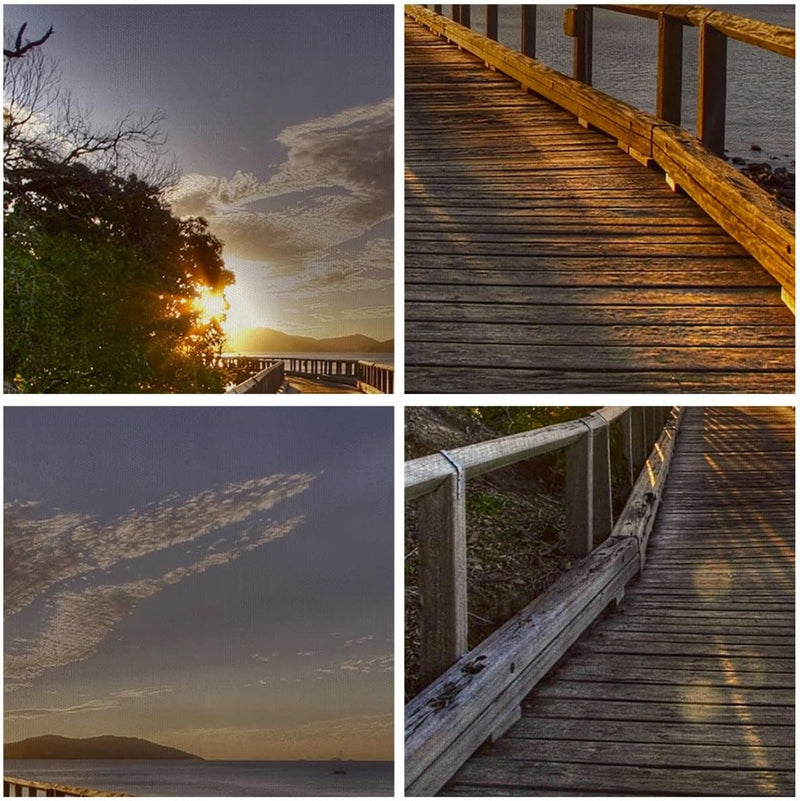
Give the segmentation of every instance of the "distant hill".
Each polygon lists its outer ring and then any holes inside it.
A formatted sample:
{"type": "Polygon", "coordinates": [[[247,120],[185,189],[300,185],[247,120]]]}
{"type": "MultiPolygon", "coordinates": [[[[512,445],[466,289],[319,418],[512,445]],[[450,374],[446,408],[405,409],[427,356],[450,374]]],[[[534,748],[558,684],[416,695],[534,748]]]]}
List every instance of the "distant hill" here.
{"type": "Polygon", "coordinates": [[[202,758],[174,748],[162,746],[144,739],[109,735],[80,739],[51,735],[44,735],[4,744],[4,759],[86,759],[95,760],[110,759],[119,760],[134,759],[157,760],[165,759],[174,760],[193,760],[202,758]]]}
{"type": "Polygon", "coordinates": [[[292,335],[269,328],[248,328],[230,337],[227,343],[227,350],[238,352],[291,353],[295,352],[342,353],[392,352],[394,348],[394,340],[379,341],[361,334],[355,334],[342,337],[322,339],[292,335]]]}

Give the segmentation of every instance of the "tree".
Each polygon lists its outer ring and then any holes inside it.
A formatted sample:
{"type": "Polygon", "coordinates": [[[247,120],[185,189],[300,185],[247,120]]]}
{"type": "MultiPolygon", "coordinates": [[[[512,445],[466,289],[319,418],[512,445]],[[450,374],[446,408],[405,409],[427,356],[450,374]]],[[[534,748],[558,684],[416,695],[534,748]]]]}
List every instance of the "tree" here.
{"type": "Polygon", "coordinates": [[[198,300],[204,288],[220,292],[234,280],[221,258],[222,246],[201,218],[181,220],[172,215],[154,175],[165,173],[151,158],[162,140],[156,128],[157,114],[145,120],[128,115],[113,131],[97,132],[75,112],[76,106],[61,93],[39,50],[22,43],[20,30],[13,52],[21,54],[5,60],[14,67],[4,107],[5,372],[18,390],[41,392],[166,392],[221,391],[224,378],[211,364],[222,347],[223,335],[217,320],[203,320],[198,300]],[[130,169],[139,158],[150,177],[143,179],[130,169]],[[50,116],[40,110],[51,110],[58,101],[61,112],[50,116]]]}

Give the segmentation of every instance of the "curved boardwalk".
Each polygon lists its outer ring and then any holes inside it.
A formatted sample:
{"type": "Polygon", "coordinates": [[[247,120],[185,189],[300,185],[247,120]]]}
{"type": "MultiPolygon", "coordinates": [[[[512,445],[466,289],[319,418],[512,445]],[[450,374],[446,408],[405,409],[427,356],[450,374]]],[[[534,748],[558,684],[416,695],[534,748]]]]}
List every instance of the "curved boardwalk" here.
{"type": "Polygon", "coordinates": [[[781,302],[778,283],[688,198],[670,191],[661,175],[640,165],[602,134],[582,128],[573,116],[538,96],[522,91],[517,83],[411,21],[406,20],[405,190],[406,392],[728,391],[769,392],[794,390],[794,318],[781,302]]]}
{"type": "Polygon", "coordinates": [[[644,794],[649,795],[794,795],[794,417],[791,409],[688,409],[678,438],[676,450],[642,576],[631,584],[620,607],[595,624],[523,703],[523,718],[500,741],[479,751],[456,775],[443,794],[472,795],[644,794]]]}

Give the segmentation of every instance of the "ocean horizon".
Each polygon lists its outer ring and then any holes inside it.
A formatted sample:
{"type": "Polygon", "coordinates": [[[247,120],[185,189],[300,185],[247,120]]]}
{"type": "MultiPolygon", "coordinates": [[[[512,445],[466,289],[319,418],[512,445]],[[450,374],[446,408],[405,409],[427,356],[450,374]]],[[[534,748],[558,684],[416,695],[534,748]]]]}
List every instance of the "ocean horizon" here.
{"type": "Polygon", "coordinates": [[[270,357],[287,359],[293,358],[341,360],[353,361],[358,360],[386,364],[390,366],[394,365],[394,352],[388,351],[339,353],[323,352],[295,352],[273,351],[225,351],[222,355],[227,357],[236,356],[261,358],[270,357]]]}
{"type": "Polygon", "coordinates": [[[260,796],[271,797],[394,796],[394,763],[390,761],[354,761],[344,760],[314,761],[186,760],[27,760],[4,760],[4,774],[10,777],[147,797],[162,796],[260,796]]]}

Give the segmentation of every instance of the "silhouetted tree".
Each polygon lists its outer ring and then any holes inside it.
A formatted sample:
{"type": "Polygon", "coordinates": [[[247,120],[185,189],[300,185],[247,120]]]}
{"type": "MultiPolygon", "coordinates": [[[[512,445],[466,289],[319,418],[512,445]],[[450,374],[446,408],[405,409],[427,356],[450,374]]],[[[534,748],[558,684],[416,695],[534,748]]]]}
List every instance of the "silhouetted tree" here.
{"type": "Polygon", "coordinates": [[[57,71],[48,65],[37,48],[50,34],[33,43],[22,43],[23,26],[5,63],[7,81],[4,108],[4,252],[5,376],[22,392],[166,392],[221,391],[223,378],[211,365],[224,340],[218,322],[204,320],[196,302],[202,288],[221,291],[234,280],[221,259],[222,246],[199,217],[183,221],[173,216],[160,191],[166,172],[153,157],[164,140],[158,128],[159,114],[144,119],[128,115],[112,130],[96,132],[59,87],[57,71]],[[138,177],[130,168],[140,162],[148,176],[138,177]]]}

